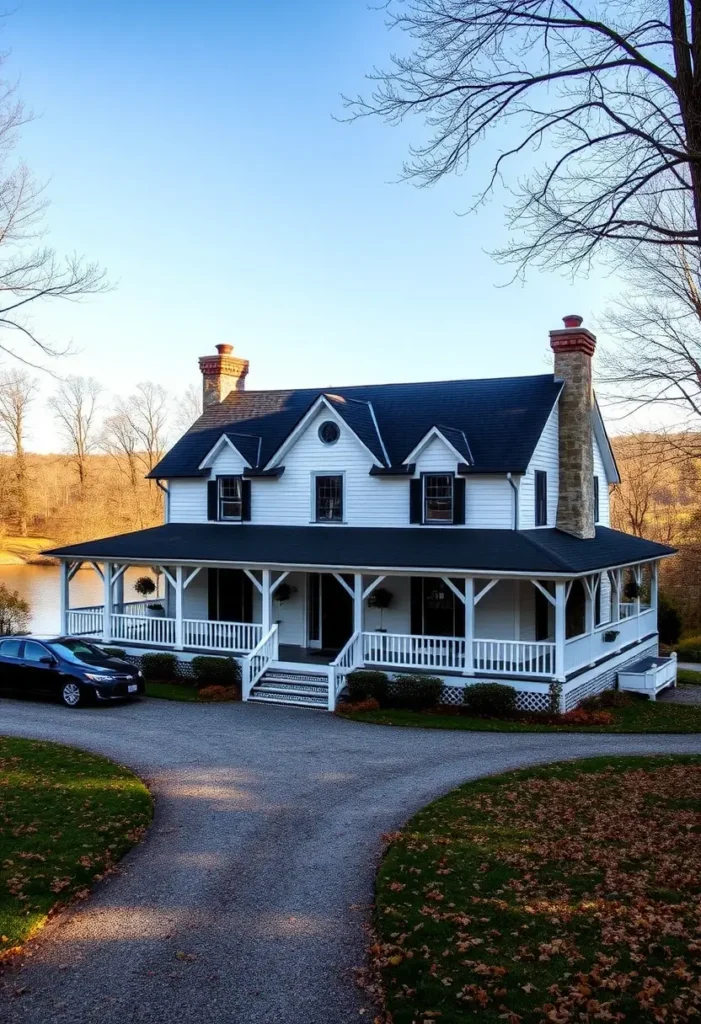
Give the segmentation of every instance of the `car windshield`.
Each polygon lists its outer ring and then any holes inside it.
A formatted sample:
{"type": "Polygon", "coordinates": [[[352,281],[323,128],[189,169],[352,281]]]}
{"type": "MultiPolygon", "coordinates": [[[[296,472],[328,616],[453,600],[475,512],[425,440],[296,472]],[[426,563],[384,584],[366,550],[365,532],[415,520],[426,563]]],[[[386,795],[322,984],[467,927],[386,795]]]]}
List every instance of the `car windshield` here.
{"type": "Polygon", "coordinates": [[[70,638],[52,642],[49,646],[58,654],[68,660],[78,663],[93,665],[104,664],[107,656],[95,646],[83,640],[70,638]]]}

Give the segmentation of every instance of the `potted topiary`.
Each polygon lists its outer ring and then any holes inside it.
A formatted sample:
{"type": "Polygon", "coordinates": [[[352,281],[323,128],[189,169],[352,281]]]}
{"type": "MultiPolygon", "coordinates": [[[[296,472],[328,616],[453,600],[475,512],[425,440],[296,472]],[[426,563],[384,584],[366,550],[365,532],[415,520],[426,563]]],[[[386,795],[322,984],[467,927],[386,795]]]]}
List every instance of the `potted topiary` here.
{"type": "MultiPolygon", "coordinates": [[[[156,592],[156,585],[151,577],[144,576],[137,579],[134,584],[134,590],[143,597],[148,598],[156,592]]],[[[145,612],[148,617],[159,617],[165,614],[165,606],[159,602],[146,604],[145,612]]]]}
{"type": "Polygon", "coordinates": [[[383,616],[384,610],[390,606],[393,599],[393,594],[387,589],[383,587],[377,587],[371,594],[368,599],[368,607],[380,609],[380,626],[376,632],[387,632],[383,627],[383,616]]]}

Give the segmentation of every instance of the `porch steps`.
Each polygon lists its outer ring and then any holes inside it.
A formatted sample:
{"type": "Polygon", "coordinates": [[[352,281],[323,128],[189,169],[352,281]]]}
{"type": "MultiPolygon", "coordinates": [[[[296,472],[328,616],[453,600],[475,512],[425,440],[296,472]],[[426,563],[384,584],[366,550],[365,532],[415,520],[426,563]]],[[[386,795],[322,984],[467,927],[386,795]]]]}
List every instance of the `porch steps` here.
{"type": "Polygon", "coordinates": [[[326,675],[314,674],[303,670],[299,671],[283,670],[272,668],[265,672],[250,694],[249,701],[259,703],[294,706],[326,710],[328,706],[328,685],[326,675]]]}

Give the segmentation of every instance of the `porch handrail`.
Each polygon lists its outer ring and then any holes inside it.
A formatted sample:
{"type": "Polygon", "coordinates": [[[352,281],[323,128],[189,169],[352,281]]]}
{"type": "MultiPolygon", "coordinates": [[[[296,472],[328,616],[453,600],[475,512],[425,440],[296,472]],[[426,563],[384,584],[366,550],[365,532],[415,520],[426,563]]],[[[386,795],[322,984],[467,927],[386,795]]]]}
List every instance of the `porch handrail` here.
{"type": "Polygon", "coordinates": [[[345,684],[346,675],[363,664],[361,645],[362,631],[355,631],[329,668],[328,709],[334,712],[338,696],[345,684]]]}
{"type": "Polygon", "coordinates": [[[262,639],[262,624],[203,619],[183,619],[183,642],[185,647],[198,648],[210,650],[251,652],[262,639]]]}
{"type": "Polygon", "coordinates": [[[243,659],[242,668],[242,697],[244,701],[248,700],[251,690],[264,673],[272,661],[277,660],[279,647],[278,624],[274,623],[268,633],[264,635],[254,649],[243,659]]]}
{"type": "Polygon", "coordinates": [[[463,672],[465,664],[465,638],[461,637],[437,636],[375,632],[362,632],[362,660],[364,664],[371,664],[413,668],[439,668],[463,672]]]}
{"type": "Polygon", "coordinates": [[[502,640],[477,638],[473,642],[475,672],[487,672],[529,676],[554,676],[556,669],[556,646],[554,642],[544,641],[502,640]]]}
{"type": "Polygon", "coordinates": [[[176,640],[176,619],[163,616],[139,616],[117,613],[113,613],[111,617],[110,637],[113,642],[119,640],[151,646],[157,646],[174,647],[176,640]]]}

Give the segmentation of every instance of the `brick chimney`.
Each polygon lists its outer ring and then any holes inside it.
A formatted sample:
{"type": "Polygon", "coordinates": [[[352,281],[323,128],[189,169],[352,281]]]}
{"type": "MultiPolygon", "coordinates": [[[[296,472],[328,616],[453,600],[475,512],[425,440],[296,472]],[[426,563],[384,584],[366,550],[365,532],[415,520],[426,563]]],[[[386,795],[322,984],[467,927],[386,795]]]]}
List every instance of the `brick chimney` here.
{"type": "Polygon", "coordinates": [[[217,355],[205,356],[199,358],[199,365],[203,378],[203,410],[222,401],[234,390],[244,390],[246,377],[249,369],[249,362],[233,355],[233,346],[226,344],[216,345],[217,355]]]}
{"type": "Polygon", "coordinates": [[[593,400],[592,375],[592,360],[596,345],[596,337],[582,325],[582,316],[570,315],[563,318],[564,328],[550,331],[550,342],[554,355],[554,377],[565,382],[559,403],[559,492],[556,528],[582,539],[592,539],[595,535],[594,510],[594,481],[592,412],[593,400]]]}

